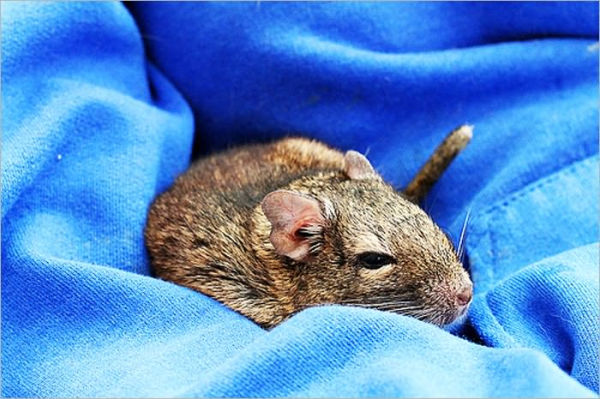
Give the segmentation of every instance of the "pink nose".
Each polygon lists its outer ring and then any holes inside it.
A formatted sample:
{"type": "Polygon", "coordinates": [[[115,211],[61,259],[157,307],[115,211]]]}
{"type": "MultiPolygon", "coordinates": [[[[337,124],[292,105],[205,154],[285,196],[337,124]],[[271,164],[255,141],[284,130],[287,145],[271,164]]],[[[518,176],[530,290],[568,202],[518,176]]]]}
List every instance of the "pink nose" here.
{"type": "Polygon", "coordinates": [[[459,305],[464,306],[466,305],[471,301],[472,297],[472,285],[470,284],[464,287],[463,287],[461,291],[457,294],[457,300],[459,305]]]}

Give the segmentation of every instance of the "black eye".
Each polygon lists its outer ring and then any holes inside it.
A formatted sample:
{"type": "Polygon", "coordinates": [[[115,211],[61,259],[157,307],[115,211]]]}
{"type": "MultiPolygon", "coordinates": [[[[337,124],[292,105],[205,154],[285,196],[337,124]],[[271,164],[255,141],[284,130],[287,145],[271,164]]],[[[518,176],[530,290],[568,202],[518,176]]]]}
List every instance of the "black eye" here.
{"type": "Polygon", "coordinates": [[[358,260],[361,266],[368,269],[377,269],[381,267],[389,264],[396,263],[396,259],[391,256],[384,253],[370,252],[361,253],[358,257],[358,260]]]}

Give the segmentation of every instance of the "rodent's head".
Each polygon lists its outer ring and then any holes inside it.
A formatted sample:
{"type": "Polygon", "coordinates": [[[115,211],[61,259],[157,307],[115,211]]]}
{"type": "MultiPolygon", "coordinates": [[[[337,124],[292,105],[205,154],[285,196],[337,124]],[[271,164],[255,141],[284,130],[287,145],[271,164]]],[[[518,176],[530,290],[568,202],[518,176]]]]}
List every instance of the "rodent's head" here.
{"type": "Polygon", "coordinates": [[[264,254],[273,261],[279,260],[283,267],[292,270],[295,281],[293,292],[289,292],[292,313],[312,305],[336,303],[370,307],[409,315],[439,325],[449,324],[466,312],[472,296],[472,282],[461,264],[450,240],[422,209],[404,198],[377,175],[366,158],[354,151],[345,154],[345,172],[324,172],[298,179],[283,190],[273,191],[262,200],[261,209],[270,224],[270,234],[264,242],[264,254]]]}

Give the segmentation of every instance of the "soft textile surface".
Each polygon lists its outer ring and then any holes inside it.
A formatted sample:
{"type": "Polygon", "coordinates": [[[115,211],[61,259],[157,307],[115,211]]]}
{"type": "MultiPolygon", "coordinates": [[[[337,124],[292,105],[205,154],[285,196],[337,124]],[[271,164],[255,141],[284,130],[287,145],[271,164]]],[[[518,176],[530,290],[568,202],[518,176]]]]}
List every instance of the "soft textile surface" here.
{"type": "Polygon", "coordinates": [[[7,396],[153,396],[514,396],[589,397],[598,395],[599,290],[598,261],[598,5],[594,3],[196,3],[2,3],[2,395],[7,396]],[[430,193],[423,206],[456,239],[468,208],[472,215],[467,231],[468,260],[477,293],[465,325],[450,332],[404,316],[337,305],[306,310],[269,332],[204,295],[152,278],[142,234],[149,202],[189,165],[189,158],[239,143],[279,137],[292,132],[318,138],[340,148],[367,152],[375,167],[394,185],[404,186],[448,130],[462,123],[475,124],[475,138],[430,193]]]}

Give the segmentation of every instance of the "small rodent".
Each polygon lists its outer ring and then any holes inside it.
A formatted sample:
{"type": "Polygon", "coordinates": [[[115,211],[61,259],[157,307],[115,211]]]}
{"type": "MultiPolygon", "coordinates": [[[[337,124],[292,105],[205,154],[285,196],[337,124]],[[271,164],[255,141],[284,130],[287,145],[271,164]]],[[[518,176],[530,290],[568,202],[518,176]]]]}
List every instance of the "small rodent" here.
{"type": "Polygon", "coordinates": [[[471,137],[471,127],[462,126],[451,133],[408,186],[404,195],[382,180],[365,157],[354,151],[342,153],[316,141],[300,138],[287,138],[268,144],[242,146],[196,161],[168,190],[158,197],[150,207],[145,234],[146,243],[156,276],[204,293],[246,316],[265,328],[271,328],[306,307],[325,304],[346,304],[374,308],[408,315],[439,325],[448,324],[466,312],[472,297],[472,283],[448,237],[415,202],[420,199],[471,137]]]}

